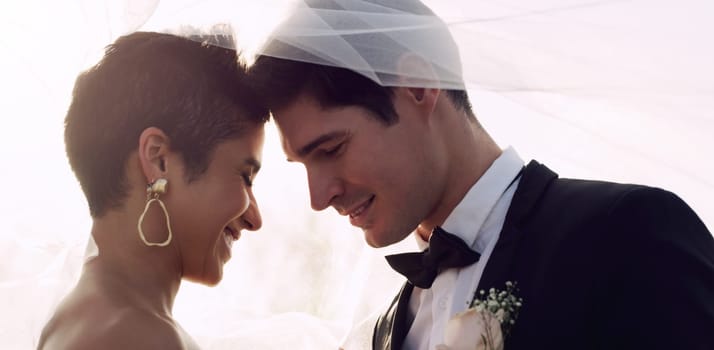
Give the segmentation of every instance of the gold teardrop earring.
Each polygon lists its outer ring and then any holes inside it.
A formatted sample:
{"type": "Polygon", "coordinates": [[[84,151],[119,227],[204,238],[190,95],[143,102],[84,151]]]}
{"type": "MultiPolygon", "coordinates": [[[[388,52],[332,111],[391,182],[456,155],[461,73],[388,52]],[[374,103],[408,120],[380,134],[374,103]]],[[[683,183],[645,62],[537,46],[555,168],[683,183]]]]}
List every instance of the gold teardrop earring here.
{"type": "Polygon", "coordinates": [[[172,239],[172,233],[169,215],[166,206],[160,198],[161,195],[166,193],[168,181],[164,178],[160,178],[147,185],[147,201],[144,210],[139,218],[137,226],[140,238],[146,246],[158,246],[163,247],[169,245],[172,239]],[[143,231],[142,226],[144,218],[150,206],[153,202],[157,202],[161,208],[164,214],[168,231],[168,238],[163,242],[157,243],[149,242],[146,238],[143,231]]]}

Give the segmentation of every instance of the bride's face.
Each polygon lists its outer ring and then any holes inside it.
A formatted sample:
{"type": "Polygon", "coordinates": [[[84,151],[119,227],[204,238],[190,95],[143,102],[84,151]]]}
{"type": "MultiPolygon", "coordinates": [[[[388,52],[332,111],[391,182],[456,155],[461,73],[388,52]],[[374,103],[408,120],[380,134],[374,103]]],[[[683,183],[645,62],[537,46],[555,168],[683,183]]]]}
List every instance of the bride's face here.
{"type": "Polygon", "coordinates": [[[169,184],[170,201],[167,205],[170,213],[175,244],[182,267],[183,278],[210,285],[217,284],[222,278],[224,264],[230,259],[232,245],[240,236],[242,230],[258,230],[261,225],[261,219],[256,200],[253,195],[251,185],[259,169],[264,137],[264,131],[262,125],[242,137],[222,142],[214,149],[207,171],[189,183],[184,180],[173,181],[179,184],[169,184]]]}

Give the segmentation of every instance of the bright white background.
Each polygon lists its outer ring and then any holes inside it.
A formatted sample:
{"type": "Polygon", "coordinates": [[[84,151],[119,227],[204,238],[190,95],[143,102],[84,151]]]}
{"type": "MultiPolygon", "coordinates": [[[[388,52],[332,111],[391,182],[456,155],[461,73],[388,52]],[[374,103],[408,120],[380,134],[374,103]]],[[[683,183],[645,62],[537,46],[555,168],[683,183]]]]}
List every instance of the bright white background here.
{"type": "MultiPolygon", "coordinates": [[[[442,1],[430,2],[438,13],[456,18],[489,12],[491,19],[515,13],[530,13],[515,20],[487,21],[476,27],[453,27],[456,37],[478,37],[477,45],[461,48],[465,63],[478,56],[484,59],[478,70],[464,73],[519,84],[522,89],[497,92],[477,88],[469,91],[478,117],[501,146],[513,145],[525,160],[536,158],[564,176],[649,184],[669,189],[687,201],[710,228],[714,227],[714,167],[711,162],[714,100],[714,83],[711,14],[714,10],[708,1],[652,1],[607,1],[573,10],[534,15],[516,1],[442,1]]],[[[0,346],[4,349],[32,349],[52,308],[77,279],[91,223],[82,194],[64,155],[62,123],[76,74],[98,60],[103,45],[136,17],[115,15],[129,7],[140,12],[152,9],[152,1],[15,1],[0,4],[0,259],[0,346]]],[[[284,341],[283,348],[333,348],[351,324],[390,300],[401,279],[389,270],[380,258],[387,252],[412,248],[411,239],[397,247],[381,250],[366,248],[361,233],[333,212],[314,213],[310,210],[304,171],[300,165],[286,163],[271,122],[264,152],[264,166],[254,188],[265,220],[261,231],[245,235],[234,247],[234,257],[226,267],[224,281],[213,289],[184,282],[175,307],[176,318],[207,348],[263,348],[261,340],[284,341]]],[[[229,2],[229,12],[242,23],[239,43],[251,49],[278,19],[278,1],[229,2]]],[[[197,1],[165,2],[188,10],[197,1]]],[[[570,2],[538,0],[542,8],[570,2]]]]}

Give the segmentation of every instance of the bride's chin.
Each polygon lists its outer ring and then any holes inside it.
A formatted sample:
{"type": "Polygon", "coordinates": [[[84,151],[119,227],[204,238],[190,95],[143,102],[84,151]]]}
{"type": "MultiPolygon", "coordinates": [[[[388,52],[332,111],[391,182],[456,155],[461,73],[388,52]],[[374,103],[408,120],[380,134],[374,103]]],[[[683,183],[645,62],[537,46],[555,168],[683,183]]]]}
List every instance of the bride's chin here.
{"type": "Polygon", "coordinates": [[[183,279],[191,282],[200,284],[211,287],[215,286],[221,282],[223,278],[224,268],[225,262],[219,258],[217,256],[214,262],[215,266],[205,266],[209,269],[204,270],[202,274],[198,275],[199,274],[184,276],[183,279]]]}
{"type": "Polygon", "coordinates": [[[191,282],[201,284],[209,287],[213,287],[219,284],[222,280],[223,275],[222,272],[222,268],[221,271],[215,276],[201,276],[200,278],[186,277],[184,279],[191,282]]]}
{"type": "Polygon", "coordinates": [[[218,279],[203,282],[204,285],[210,287],[214,287],[218,285],[222,279],[223,278],[216,278],[218,279]]]}

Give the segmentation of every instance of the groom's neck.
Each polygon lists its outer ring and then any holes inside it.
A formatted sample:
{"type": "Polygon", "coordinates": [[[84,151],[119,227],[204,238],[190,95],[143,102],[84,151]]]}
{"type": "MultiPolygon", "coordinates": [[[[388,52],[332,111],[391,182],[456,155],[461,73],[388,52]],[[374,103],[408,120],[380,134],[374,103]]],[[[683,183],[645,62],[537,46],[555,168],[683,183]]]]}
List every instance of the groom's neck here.
{"type": "Polygon", "coordinates": [[[426,217],[419,225],[416,231],[426,242],[434,227],[442,225],[451,213],[474,185],[488,169],[497,158],[501,155],[502,151],[490,136],[477,122],[470,120],[463,115],[456,114],[449,118],[445,118],[446,122],[442,128],[442,136],[446,145],[447,170],[445,175],[446,185],[443,194],[431,214],[426,217]]]}

